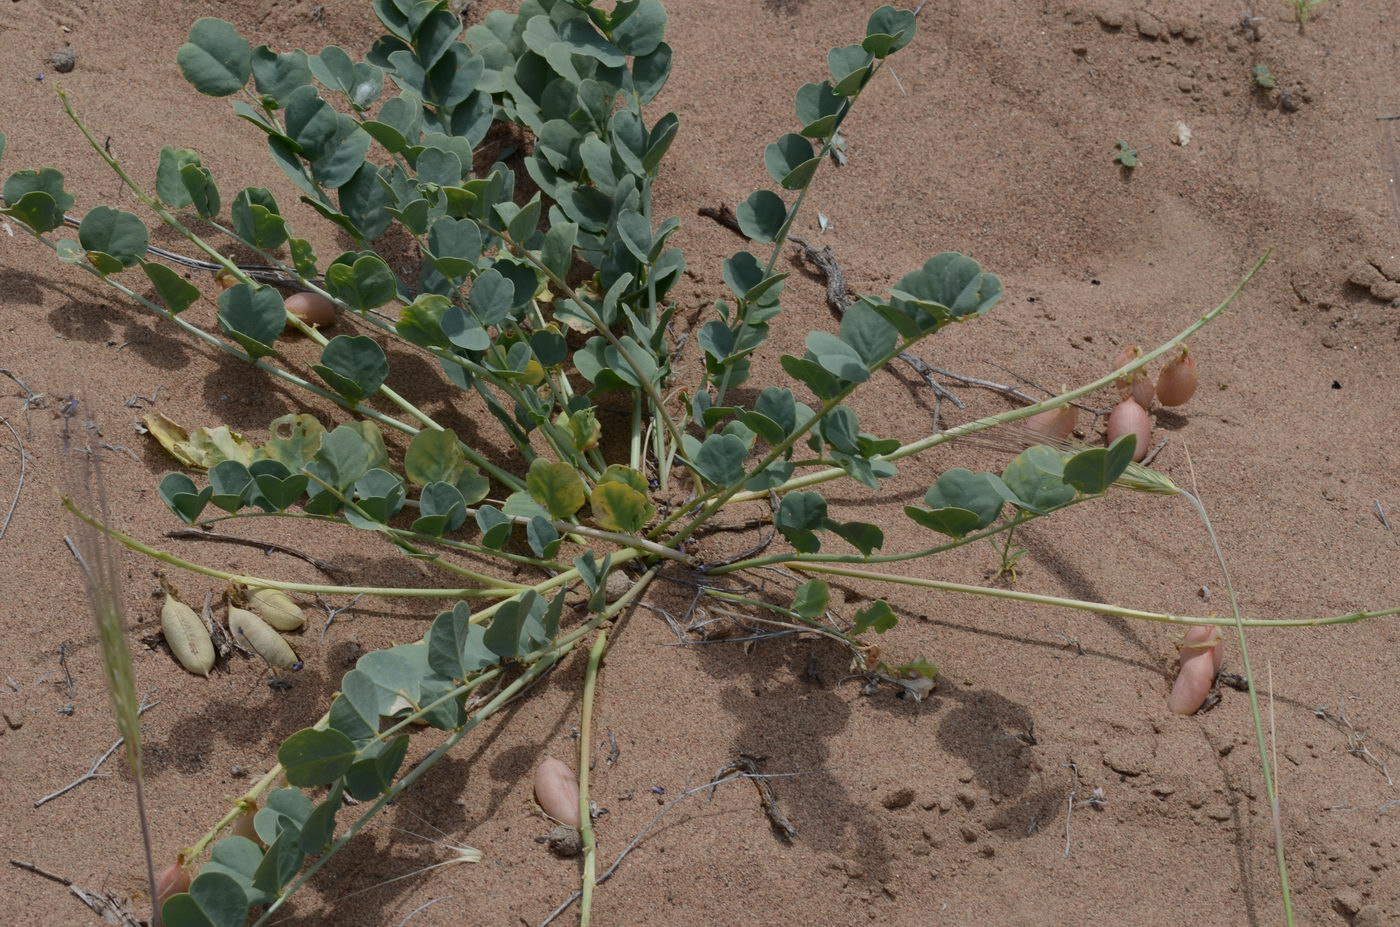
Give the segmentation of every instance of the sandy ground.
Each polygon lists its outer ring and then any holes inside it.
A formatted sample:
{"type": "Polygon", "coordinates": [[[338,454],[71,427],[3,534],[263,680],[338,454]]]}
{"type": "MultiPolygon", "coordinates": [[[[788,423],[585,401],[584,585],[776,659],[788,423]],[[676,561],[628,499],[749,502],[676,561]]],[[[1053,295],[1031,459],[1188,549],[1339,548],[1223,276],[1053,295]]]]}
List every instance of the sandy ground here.
{"type": "MultiPolygon", "coordinates": [[[[1189,485],[1187,446],[1249,616],[1305,617],[1400,604],[1400,457],[1395,439],[1400,336],[1399,163],[1400,105],[1400,12],[1384,0],[1333,0],[1303,32],[1282,2],[1256,2],[1254,28],[1242,27],[1240,2],[929,2],[916,43],[866,95],[849,126],[850,165],[821,175],[798,231],[832,248],[856,291],[882,290],[938,250],[964,251],[1004,278],[1008,295],[986,320],[945,332],[924,351],[930,362],[974,376],[1058,386],[1100,376],[1124,343],[1159,343],[1220,300],[1268,248],[1274,258],[1226,316],[1194,339],[1203,388],[1183,413],[1157,416],[1158,468],[1189,485]],[[1110,161],[1118,138],[1143,152],[1132,173],[1110,161]],[[1256,63],[1278,78],[1273,93],[1250,86],[1256,63]],[[1172,144],[1178,121],[1190,126],[1190,145],[1172,144]]],[[[1169,629],[1038,607],[897,590],[888,597],[903,617],[884,649],[940,665],[939,688],[921,705],[861,692],[841,654],[814,641],[680,647],[660,617],[641,609],[625,621],[606,664],[596,724],[617,737],[618,759],[595,770],[601,858],[606,866],[669,799],[742,753],[764,758],[782,807],[800,834],[788,847],[771,832],[750,788],[731,785],[676,806],[598,893],[595,924],[622,924],[1281,924],[1270,827],[1245,696],[1227,688],[1218,708],[1186,720],[1165,712],[1175,641],[1169,629]],[[1066,820],[1073,763],[1081,799],[1102,788],[1102,808],[1079,805],[1066,820]]],[[[227,423],[262,439],[270,419],[293,410],[335,414],[197,345],[0,229],[0,364],[44,397],[26,407],[20,386],[0,379],[0,492],[5,509],[19,486],[17,437],[29,459],[19,504],[4,536],[0,607],[0,853],[121,896],[144,891],[129,781],[114,758],[101,777],[38,809],[33,801],[83,773],[115,738],[78,572],[64,545],[60,403],[74,395],[103,430],[114,520],[127,532],[222,568],[311,580],[305,563],[247,549],[162,539],[176,525],[153,491],[171,462],[132,428],[147,405],[189,425],[227,423]]],[[[254,182],[295,200],[253,130],[182,82],[173,53],[198,15],[227,17],[257,44],[364,50],[378,33],[366,2],[0,0],[0,127],[10,138],[3,168],[58,166],[79,204],[133,205],[64,117],[53,92],[61,84],[110,150],[148,181],[162,144],[199,148],[226,192],[254,182]],[[77,68],[59,76],[48,59],[68,44],[77,68]]],[[[545,753],[575,760],[581,659],[573,659],[500,722],[483,729],[298,897],[288,924],[367,925],[415,924],[537,924],[578,886],[577,864],[552,858],[538,841],[549,827],[529,810],[528,772],[545,753]],[[405,830],[482,849],[484,859],[343,896],[448,856],[405,830]]],[[[1342,706],[1372,755],[1400,777],[1399,620],[1253,635],[1252,650],[1275,728],[1284,837],[1301,923],[1400,923],[1400,791],[1315,709],[1342,706]]],[[[825,49],[861,35],[867,5],[827,0],[680,0],[669,5],[676,69],[658,105],[676,110],[683,129],[663,172],[658,214],[679,216],[690,272],[674,292],[687,325],[724,289],[718,267],[742,242],[694,210],[738,201],[763,182],[761,146],[790,127],[793,90],[821,74],[825,49]]],[[[308,668],[279,691],[248,661],[203,682],[140,642],[157,628],[152,563],[133,554],[122,559],[139,685],[160,703],[145,716],[154,837],[163,859],[204,831],[286,735],[316,719],[355,651],[418,638],[430,610],[402,602],[358,608],[298,642],[308,668]]],[[[1018,588],[1193,615],[1228,610],[1204,533],[1182,502],[1122,493],[1026,530],[1018,588]]],[[[948,466],[997,467],[1006,457],[977,448],[940,451],[910,464],[882,496],[846,486],[828,493],[838,513],[885,524],[890,551],[920,541],[898,510],[948,466]]],[[[928,433],[931,394],[898,367],[854,399],[866,429],[905,439],[928,433]]],[[[349,533],[321,539],[272,523],[236,529],[318,550],[370,581],[413,582],[415,568],[349,533]]],[[[0,872],[9,924],[98,924],[64,888],[7,865],[0,872]]],[[[783,323],[760,356],[758,385],[783,382],[775,360],[814,327],[833,328],[819,281],[794,264],[783,323]]],[[[902,568],[915,574],[982,583],[995,556],[985,546],[902,568]]],[[[405,390],[470,432],[472,409],[452,413],[428,366],[404,361],[405,390]]],[[[1008,407],[997,395],[963,388],[951,420],[1008,407]]],[[[717,557],[752,544],[751,535],[719,534],[703,548],[717,557]]],[[[339,250],[323,227],[295,214],[323,254],[339,250]]],[[[686,607],[684,587],[659,585],[651,601],[686,607]]],[[[180,575],[187,597],[199,602],[213,585],[180,575]]],[[[841,591],[850,604],[876,591],[856,584],[841,591]]]]}

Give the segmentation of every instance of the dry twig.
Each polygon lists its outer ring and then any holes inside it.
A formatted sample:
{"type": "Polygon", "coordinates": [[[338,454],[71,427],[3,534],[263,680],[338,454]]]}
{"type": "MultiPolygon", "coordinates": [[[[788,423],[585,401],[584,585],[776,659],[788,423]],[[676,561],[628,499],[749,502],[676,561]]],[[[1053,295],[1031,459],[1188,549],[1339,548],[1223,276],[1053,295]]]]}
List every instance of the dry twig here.
{"type": "MultiPolygon", "coordinates": [[[[104,753],[94,760],[88,772],[61,788],[36,800],[33,806],[37,808],[59,797],[93,779],[107,777],[98,771],[101,767],[125,742],[124,738],[118,738],[104,753]]],[[[137,711],[138,717],[160,703],[154,702],[147,702],[143,700],[137,711]]]]}
{"type": "Polygon", "coordinates": [[[244,538],[201,529],[178,529],[165,532],[165,537],[175,539],[210,540],[253,547],[265,551],[273,550],[299,558],[332,577],[337,578],[348,574],[345,569],[291,547],[275,542],[244,538]]]}

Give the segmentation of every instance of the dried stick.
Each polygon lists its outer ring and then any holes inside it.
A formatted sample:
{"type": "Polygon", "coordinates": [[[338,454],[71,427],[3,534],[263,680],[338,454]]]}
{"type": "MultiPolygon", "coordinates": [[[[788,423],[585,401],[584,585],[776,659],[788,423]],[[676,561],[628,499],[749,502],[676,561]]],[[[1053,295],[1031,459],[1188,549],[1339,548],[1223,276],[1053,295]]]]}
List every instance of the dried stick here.
{"type": "MultiPolygon", "coordinates": [[[[842,317],[852,302],[846,285],[844,273],[837,263],[829,245],[818,250],[805,240],[797,236],[789,236],[789,241],[798,247],[801,257],[816,267],[823,276],[826,284],[826,300],[829,307],[838,318],[842,317]]],[[[962,401],[934,380],[932,374],[940,371],[908,352],[901,352],[897,357],[911,367],[935,394],[937,404],[946,398],[960,409],[964,408],[962,401]]],[[[935,409],[935,428],[939,428],[936,404],[935,409]]]]}
{"type": "MultiPolygon", "coordinates": [[[[17,485],[13,499],[6,515],[0,525],[0,541],[3,539],[19,503],[26,479],[28,455],[18,434],[7,418],[0,418],[0,422],[9,430],[16,442],[19,459],[19,472],[17,485]]],[[[23,386],[22,382],[10,375],[18,383],[23,386]]]]}
{"type": "Polygon", "coordinates": [[[697,215],[711,219],[748,241],[748,236],[744,234],[731,208],[725,203],[716,208],[708,207],[702,207],[697,210],[697,215]]]}
{"type": "MultiPolygon", "coordinates": [[[[101,767],[125,742],[125,738],[119,738],[101,755],[93,762],[88,772],[56,791],[40,798],[35,801],[33,807],[39,807],[59,797],[93,779],[106,777],[106,775],[98,772],[101,767]]],[[[138,717],[160,703],[154,702],[148,703],[143,701],[137,710],[138,717]]]]}
{"type": "Polygon", "coordinates": [[[263,550],[275,550],[301,559],[326,574],[334,578],[346,575],[348,571],[342,568],[293,548],[279,543],[245,538],[199,529],[178,529],[165,532],[164,537],[175,539],[187,539],[210,540],[253,547],[263,550]]]}

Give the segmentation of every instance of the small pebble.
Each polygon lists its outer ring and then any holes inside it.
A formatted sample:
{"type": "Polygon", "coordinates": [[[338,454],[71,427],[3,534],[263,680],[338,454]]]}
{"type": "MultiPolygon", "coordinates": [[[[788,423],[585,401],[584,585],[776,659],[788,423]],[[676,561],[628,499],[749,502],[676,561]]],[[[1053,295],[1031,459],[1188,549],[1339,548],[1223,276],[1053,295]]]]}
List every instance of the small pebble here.
{"type": "Polygon", "coordinates": [[[885,795],[881,800],[882,806],[886,809],[892,811],[907,807],[914,801],[915,793],[912,789],[904,788],[885,795]]]}
{"type": "Polygon", "coordinates": [[[62,73],[67,73],[72,71],[75,66],[75,56],[71,49],[67,48],[61,48],[54,53],[51,58],[51,64],[55,71],[62,73]]]}
{"type": "Polygon", "coordinates": [[[557,856],[564,858],[571,858],[579,855],[582,851],[581,836],[575,828],[565,825],[560,825],[552,830],[547,836],[546,841],[551,851],[557,856]]]}

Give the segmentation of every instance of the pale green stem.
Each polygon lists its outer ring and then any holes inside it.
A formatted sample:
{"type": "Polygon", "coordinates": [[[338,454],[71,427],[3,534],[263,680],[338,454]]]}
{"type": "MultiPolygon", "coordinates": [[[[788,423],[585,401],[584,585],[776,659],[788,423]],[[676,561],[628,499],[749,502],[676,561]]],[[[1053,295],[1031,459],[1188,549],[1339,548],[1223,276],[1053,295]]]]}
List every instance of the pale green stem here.
{"type": "MultiPolygon", "coordinates": [[[[1010,422],[1017,421],[1051,409],[1058,408],[1095,391],[1109,386],[1126,374],[1139,369],[1175,347],[1223,313],[1269,258],[1271,251],[1267,251],[1251,268],[1227,298],[1195,321],[1176,336],[1118,369],[1085,385],[1032,405],[976,420],[905,445],[875,459],[893,462],[965,436],[1010,422]]],[[[731,501],[741,502],[767,498],[770,492],[780,494],[823,483],[846,475],[844,470],[831,468],[791,479],[772,490],[737,493],[731,501]]]]}
{"type": "Polygon", "coordinates": [[[679,446],[682,433],[665,408],[663,399],[656,387],[640,363],[579,294],[540,259],[513,240],[505,230],[498,230],[488,225],[483,226],[490,232],[498,236],[514,252],[528,261],[545,274],[550,281],[588,317],[589,321],[620,355],[631,369],[654,406],[656,413],[679,446]]]}
{"type": "MultiPolygon", "coordinates": [[[[392,535],[440,545],[452,549],[550,570],[560,570],[567,569],[566,565],[554,560],[544,560],[457,540],[386,526],[380,530],[392,535]]],[[[332,516],[281,511],[268,512],[248,511],[199,520],[193,527],[206,528],[225,521],[253,518],[288,518],[312,520],[355,528],[345,519],[332,516]]]]}
{"type": "Polygon", "coordinates": [[[522,659],[531,664],[523,674],[476,712],[438,747],[388,790],[337,840],[288,886],[252,926],[259,927],[267,923],[268,919],[299,888],[303,885],[339,850],[350,840],[382,809],[397,798],[476,726],[512,700],[570,651],[584,633],[618,614],[640,596],[656,573],[658,569],[654,567],[631,588],[588,624],[586,629],[522,659]]]}
{"type": "MultiPolygon", "coordinates": [[[[799,553],[779,554],[766,557],[747,559],[705,570],[705,575],[716,576],[755,567],[792,562],[877,564],[923,558],[945,552],[1011,530],[1042,515],[1029,512],[1021,512],[1005,522],[942,545],[910,552],[883,555],[805,554],[799,553]]],[[[1103,497],[1103,492],[1079,497],[1053,511],[1058,512],[1073,506],[1103,497]]]]}
{"type": "Polygon", "coordinates": [[[580,756],[578,777],[580,834],[584,856],[581,890],[580,915],[580,927],[587,927],[591,922],[591,908],[596,876],[596,839],[593,826],[589,797],[589,790],[592,717],[597,678],[608,640],[607,630],[600,630],[591,650],[584,681],[580,727],[580,756]]]}
{"type": "Polygon", "coordinates": [[[520,590],[493,588],[489,589],[469,588],[417,588],[346,586],[289,582],[226,572],[188,561],[153,547],[103,523],[78,509],[70,499],[63,497],[61,504],[77,517],[127,547],[166,564],[195,573],[247,586],[313,594],[367,595],[381,597],[476,598],[496,598],[513,596],[520,590]]]}
{"type": "Polygon", "coordinates": [[[1311,627],[1354,623],[1365,620],[1400,614],[1400,606],[1376,611],[1365,611],[1313,619],[1238,619],[1231,617],[1191,617],[1143,611],[1102,603],[1029,593],[1016,590],[986,587],[889,574],[813,563],[798,562],[790,564],[793,569],[806,573],[837,575],[856,579],[869,580],[1067,608],[1126,618],[1186,626],[1236,626],[1274,628],[1311,627]]]}

